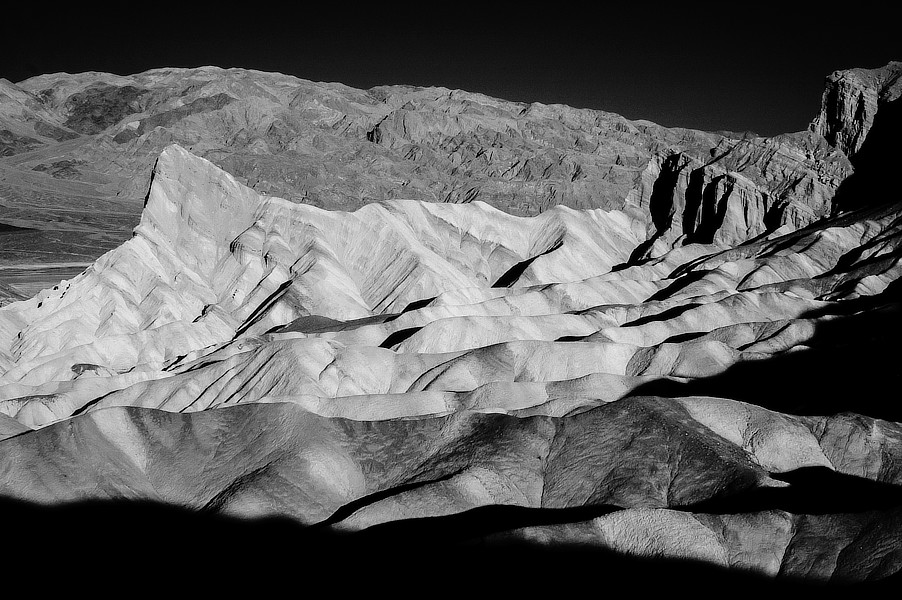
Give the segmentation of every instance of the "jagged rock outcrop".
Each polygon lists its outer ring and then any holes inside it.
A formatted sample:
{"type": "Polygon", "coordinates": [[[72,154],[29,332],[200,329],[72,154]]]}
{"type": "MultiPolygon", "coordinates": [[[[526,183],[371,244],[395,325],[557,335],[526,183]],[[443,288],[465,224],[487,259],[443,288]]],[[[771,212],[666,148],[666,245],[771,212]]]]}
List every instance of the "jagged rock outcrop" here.
{"type": "Polygon", "coordinates": [[[896,101],[902,96],[902,63],[894,61],[881,68],[873,69],[852,69],[835,72],[828,77],[822,99],[821,112],[812,123],[811,130],[819,134],[853,160],[862,148],[877,118],[878,112],[885,109],[887,105],[896,101]]]}

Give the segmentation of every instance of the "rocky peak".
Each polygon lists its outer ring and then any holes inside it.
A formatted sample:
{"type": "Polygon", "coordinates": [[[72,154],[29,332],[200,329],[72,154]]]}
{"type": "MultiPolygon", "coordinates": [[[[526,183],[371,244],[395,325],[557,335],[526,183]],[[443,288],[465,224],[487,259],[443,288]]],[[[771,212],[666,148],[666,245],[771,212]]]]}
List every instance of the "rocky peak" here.
{"type": "Polygon", "coordinates": [[[902,62],[894,61],[882,67],[874,69],[865,69],[859,68],[835,71],[827,78],[822,98],[821,111],[811,125],[811,129],[826,138],[830,143],[839,148],[853,160],[859,152],[874,124],[878,112],[888,104],[896,101],[902,93],[902,62]]]}
{"type": "Polygon", "coordinates": [[[845,179],[836,191],[832,209],[834,213],[870,205],[895,202],[895,180],[888,175],[894,171],[898,132],[902,130],[902,70],[902,62],[894,61],[878,69],[854,69],[837,71],[827,78],[820,114],[811,125],[811,129],[822,136],[838,150],[847,154],[856,172],[845,179]]]}

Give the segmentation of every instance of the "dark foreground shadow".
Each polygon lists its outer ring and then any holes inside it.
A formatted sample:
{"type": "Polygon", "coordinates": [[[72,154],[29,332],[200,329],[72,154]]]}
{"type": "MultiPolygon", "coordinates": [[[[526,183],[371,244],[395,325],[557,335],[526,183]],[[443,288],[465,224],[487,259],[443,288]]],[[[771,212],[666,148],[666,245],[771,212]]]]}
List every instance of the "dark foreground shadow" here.
{"type": "MultiPolygon", "coordinates": [[[[441,596],[494,592],[534,594],[584,590],[595,593],[629,590],[632,594],[659,591],[682,594],[716,590],[799,589],[824,588],[824,583],[769,578],[689,560],[641,559],[575,544],[546,545],[491,536],[499,527],[571,518],[576,515],[498,506],[479,508],[453,516],[402,521],[373,527],[364,533],[342,534],[326,529],[302,526],[287,518],[242,519],[206,514],[146,501],[89,501],[52,506],[2,499],[4,562],[7,576],[25,584],[34,592],[87,590],[104,595],[215,594],[262,593],[281,589],[288,595],[363,593],[441,596]]],[[[899,584],[896,579],[885,579],[869,587],[899,584]]]]}

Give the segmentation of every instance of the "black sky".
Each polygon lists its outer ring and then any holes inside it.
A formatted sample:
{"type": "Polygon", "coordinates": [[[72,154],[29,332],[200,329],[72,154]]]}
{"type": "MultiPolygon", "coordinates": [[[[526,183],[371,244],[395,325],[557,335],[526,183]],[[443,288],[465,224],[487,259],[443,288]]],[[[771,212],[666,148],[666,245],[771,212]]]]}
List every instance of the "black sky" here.
{"type": "Polygon", "coordinates": [[[337,81],[361,89],[383,84],[435,85],[478,92],[515,101],[557,103],[616,112],[632,119],[648,119],[664,125],[713,130],[752,131],[764,135],[803,130],[816,114],[825,77],[836,69],[879,66],[902,58],[898,24],[889,5],[846,4],[843,14],[827,14],[824,2],[801,7],[798,3],[762,4],[710,3],[662,10],[649,3],[620,3],[618,8],[577,9],[554,3],[524,3],[490,11],[477,4],[427,10],[424,4],[381,4],[364,11],[347,4],[310,9],[302,2],[295,6],[246,3],[207,4],[199,11],[178,3],[149,3],[126,13],[79,7],[51,13],[41,5],[6,18],[0,34],[0,76],[15,82],[41,73],[96,71],[130,74],[157,67],[214,65],[276,71],[316,81],[337,81]]]}

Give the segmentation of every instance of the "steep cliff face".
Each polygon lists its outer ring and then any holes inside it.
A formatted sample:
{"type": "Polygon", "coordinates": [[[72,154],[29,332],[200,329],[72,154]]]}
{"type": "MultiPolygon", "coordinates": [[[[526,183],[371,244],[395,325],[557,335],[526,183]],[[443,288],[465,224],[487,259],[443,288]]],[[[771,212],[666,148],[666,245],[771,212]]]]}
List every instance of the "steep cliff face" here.
{"type": "Polygon", "coordinates": [[[812,123],[811,130],[823,136],[827,141],[841,150],[853,160],[862,148],[877,118],[879,112],[902,96],[902,62],[892,62],[883,67],[874,69],[852,69],[834,72],[827,78],[822,100],[820,113],[812,123]]]}
{"type": "Polygon", "coordinates": [[[835,190],[851,172],[850,164],[820,137],[814,134],[798,133],[767,139],[743,140],[724,148],[723,152],[706,161],[681,152],[659,157],[648,167],[651,182],[649,193],[636,196],[639,206],[649,215],[651,235],[645,244],[650,248],[653,242],[666,241],[658,250],[670,248],[675,244],[704,243],[734,245],[785,225],[797,229],[829,215],[835,190]],[[819,173],[799,171],[798,165],[810,160],[819,165],[819,173]]]}
{"type": "Polygon", "coordinates": [[[856,172],[844,180],[834,197],[832,212],[855,209],[864,206],[897,202],[897,187],[895,149],[898,143],[898,133],[902,127],[902,62],[892,62],[880,69],[855,69],[835,72],[827,80],[820,114],[811,125],[812,130],[823,135],[827,140],[849,156],[856,172]]]}

